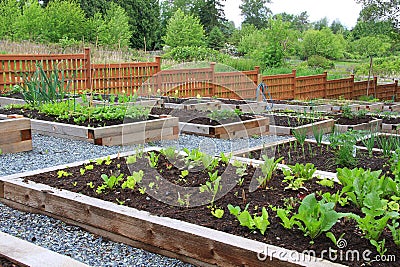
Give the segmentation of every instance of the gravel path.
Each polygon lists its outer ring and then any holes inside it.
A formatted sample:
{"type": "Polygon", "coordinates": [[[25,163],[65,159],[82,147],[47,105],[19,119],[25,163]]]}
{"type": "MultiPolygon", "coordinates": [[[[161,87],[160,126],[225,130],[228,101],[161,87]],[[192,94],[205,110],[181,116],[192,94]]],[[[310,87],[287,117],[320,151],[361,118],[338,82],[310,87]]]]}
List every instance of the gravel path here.
{"type": "MultiPolygon", "coordinates": [[[[27,213],[12,209],[0,203],[0,231],[10,234],[62,254],[66,255],[91,266],[192,266],[178,260],[165,257],[126,245],[110,241],[82,230],[78,227],[68,225],[58,220],[42,215],[27,213]]],[[[89,159],[92,159],[134,149],[139,146],[119,147],[110,147],[96,146],[85,142],[38,135],[33,135],[33,151],[13,154],[0,155],[0,176],[22,172],[89,159]]],[[[160,142],[151,143],[146,145],[166,146],[185,147],[190,149],[197,148],[205,152],[216,154],[222,151],[227,152],[263,144],[285,138],[286,137],[269,136],[229,141],[189,135],[181,135],[178,141],[160,142]]]]}

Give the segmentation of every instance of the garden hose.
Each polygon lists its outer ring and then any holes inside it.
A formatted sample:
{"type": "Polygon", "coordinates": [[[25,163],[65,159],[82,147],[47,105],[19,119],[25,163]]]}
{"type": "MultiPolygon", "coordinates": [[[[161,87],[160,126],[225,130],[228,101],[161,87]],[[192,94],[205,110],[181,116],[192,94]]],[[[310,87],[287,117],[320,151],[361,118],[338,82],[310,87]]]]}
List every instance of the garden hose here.
{"type": "Polygon", "coordinates": [[[273,102],[271,94],[269,89],[267,85],[263,82],[262,82],[258,85],[256,93],[257,95],[257,103],[260,93],[261,93],[263,101],[267,103],[266,107],[266,111],[268,111],[272,110],[273,106],[273,102]],[[267,91],[270,101],[270,106],[266,97],[266,93],[267,91]]]}

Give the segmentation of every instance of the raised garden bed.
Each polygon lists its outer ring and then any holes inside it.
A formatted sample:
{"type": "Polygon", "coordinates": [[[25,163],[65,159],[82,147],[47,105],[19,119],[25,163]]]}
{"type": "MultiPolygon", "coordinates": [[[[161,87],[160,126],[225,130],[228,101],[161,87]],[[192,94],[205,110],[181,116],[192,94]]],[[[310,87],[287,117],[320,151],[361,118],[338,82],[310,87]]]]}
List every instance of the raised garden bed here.
{"type": "Polygon", "coordinates": [[[369,131],[378,132],[381,130],[382,124],[382,119],[377,118],[369,116],[362,117],[364,118],[356,117],[352,118],[338,117],[335,122],[334,131],[337,132],[345,132],[349,130],[364,130],[369,131]]]}
{"type": "Polygon", "coordinates": [[[221,109],[236,110],[234,109],[239,110],[245,113],[261,113],[266,111],[268,103],[264,102],[251,101],[228,99],[218,98],[217,100],[221,102],[221,109]]]}
{"type": "Polygon", "coordinates": [[[363,109],[371,111],[381,111],[383,109],[384,105],[383,103],[377,102],[359,102],[359,109],[363,109]]]}
{"type": "Polygon", "coordinates": [[[223,139],[229,139],[247,137],[255,135],[261,136],[267,134],[269,131],[269,119],[263,116],[243,115],[237,115],[233,112],[221,111],[213,111],[216,113],[228,113],[233,116],[229,117],[211,118],[210,116],[213,112],[206,112],[194,110],[189,110],[166,108],[153,108],[151,114],[161,115],[162,114],[167,114],[179,118],[179,128],[181,133],[192,134],[223,139]]]}
{"type": "Polygon", "coordinates": [[[298,101],[277,100],[273,100],[272,103],[272,110],[291,110],[301,112],[330,112],[332,108],[333,107],[329,104],[313,103],[306,103],[298,101]]]}
{"type": "Polygon", "coordinates": [[[179,134],[178,119],[170,116],[149,116],[150,109],[136,106],[116,106],[92,107],[64,102],[50,104],[34,109],[20,108],[2,109],[0,112],[4,114],[22,114],[31,118],[31,125],[33,131],[40,134],[55,136],[86,141],[99,145],[111,146],[116,145],[135,144],[163,140],[177,139],[179,134]],[[44,107],[44,112],[39,109],[44,107]],[[58,113],[50,113],[56,111],[58,113]]]}
{"type": "Polygon", "coordinates": [[[32,129],[35,133],[66,138],[86,141],[97,145],[112,146],[117,145],[140,144],[151,141],[168,140],[177,139],[179,133],[178,122],[178,118],[174,117],[166,117],[162,118],[157,118],[140,122],[128,123],[103,127],[94,128],[85,126],[78,126],[69,124],[38,120],[32,119],[32,129]]]}
{"type": "MultiPolygon", "coordinates": [[[[267,155],[270,157],[274,156],[276,158],[283,157],[284,164],[290,165],[294,165],[299,162],[303,164],[310,163],[314,164],[317,169],[326,172],[335,173],[337,168],[342,168],[347,166],[336,163],[336,150],[330,147],[328,142],[323,142],[319,147],[316,142],[317,141],[306,139],[304,146],[304,154],[301,145],[297,143],[295,138],[284,140],[273,143],[244,150],[234,152],[234,156],[259,160],[260,160],[262,155],[267,155]]],[[[356,151],[357,162],[356,167],[360,167],[367,169],[388,171],[390,169],[387,163],[389,158],[385,157],[384,158],[382,153],[375,151],[372,157],[369,156],[367,150],[361,149],[356,151]]]]}
{"type": "Polygon", "coordinates": [[[31,122],[29,118],[10,118],[4,115],[0,115],[0,149],[2,153],[14,153],[32,150],[31,122]]]}
{"type": "Polygon", "coordinates": [[[396,112],[400,111],[400,103],[399,103],[393,102],[395,103],[384,103],[384,106],[382,108],[383,111],[392,111],[396,112]]]}
{"type": "MultiPolygon", "coordinates": [[[[335,185],[333,189],[319,185],[314,178],[304,185],[308,189],[292,190],[285,190],[281,172],[277,171],[269,182],[268,189],[258,189],[250,191],[252,177],[260,170],[252,166],[244,164],[246,174],[240,176],[234,166],[221,164],[222,158],[216,168],[224,180],[222,188],[229,187],[222,195],[217,194],[214,205],[225,211],[221,219],[214,218],[207,205],[186,207],[196,198],[183,197],[170,190],[170,184],[192,188],[198,192],[198,186],[208,180],[207,170],[191,172],[181,180],[182,170],[174,166],[170,169],[171,162],[161,153],[158,159],[156,168],[150,168],[150,153],[136,157],[136,162],[129,166],[133,168],[129,171],[122,154],[104,160],[100,163],[86,161],[33,172],[0,178],[1,182],[0,199],[7,204],[33,210],[62,219],[97,233],[166,255],[173,256],[200,266],[218,265],[227,266],[341,266],[298,253],[305,250],[315,250],[316,255],[323,255],[322,251],[336,246],[329,239],[322,236],[315,239],[315,243],[311,244],[301,231],[294,229],[290,230],[283,228],[270,205],[279,207],[287,205],[285,199],[293,200],[293,207],[297,209],[301,197],[312,192],[334,192],[341,189],[340,185],[335,185]],[[250,213],[260,214],[262,208],[268,209],[270,224],[265,235],[241,226],[227,208],[228,204],[237,205],[243,208],[248,204],[250,213]],[[98,186],[102,186],[101,174],[109,174],[117,170],[125,175],[136,175],[141,169],[144,173],[142,181],[133,189],[118,187],[97,194],[98,186]],[[174,203],[174,207],[156,199],[162,195],[174,203]],[[159,173],[164,179],[160,180],[152,174],[159,173]],[[304,258],[290,257],[293,253],[304,258]],[[237,184],[240,177],[243,177],[242,184],[237,184]],[[83,175],[81,169],[87,170],[83,175]],[[147,194],[141,194],[146,189],[147,194]]],[[[355,222],[341,218],[331,230],[336,237],[344,233],[348,244],[344,251],[355,249],[360,251],[371,250],[371,258],[376,254],[373,247],[355,229],[355,222]]],[[[389,234],[385,232],[387,254],[399,255],[397,247],[391,242],[389,234]]],[[[350,260],[342,263],[352,266],[359,266],[368,262],[350,260]]],[[[346,207],[337,207],[342,212],[358,212],[350,205],[346,207]]],[[[386,262],[375,266],[396,266],[386,262]]],[[[208,199],[211,194],[204,194],[208,199]]]]}
{"type": "Polygon", "coordinates": [[[199,124],[188,122],[180,122],[179,125],[181,133],[193,134],[216,138],[224,139],[228,139],[250,137],[255,135],[260,136],[267,134],[269,131],[269,119],[265,117],[261,116],[254,116],[253,118],[243,121],[234,122],[220,125],[209,125],[199,124]]]}
{"type": "Polygon", "coordinates": [[[397,135],[400,131],[400,117],[382,117],[382,132],[389,133],[397,133],[397,135]]]}
{"type": "Polygon", "coordinates": [[[308,135],[312,135],[315,131],[320,132],[323,134],[331,133],[334,125],[334,119],[316,119],[306,118],[298,116],[287,116],[283,115],[273,114],[268,116],[270,119],[270,133],[278,135],[292,135],[294,131],[299,131],[304,132],[308,135]]]}
{"type": "Polygon", "coordinates": [[[212,100],[190,98],[186,99],[176,98],[178,99],[172,98],[164,98],[164,102],[162,105],[163,108],[181,109],[188,110],[210,111],[219,110],[221,105],[220,106],[220,102],[212,100]]]}
{"type": "Polygon", "coordinates": [[[356,145],[362,149],[368,149],[367,146],[369,146],[375,151],[383,151],[383,150],[387,153],[393,152],[394,151],[398,148],[400,148],[400,135],[396,134],[384,133],[374,133],[373,135],[369,134],[363,137],[358,141],[356,145]]]}
{"type": "Polygon", "coordinates": [[[161,107],[164,101],[160,98],[144,97],[140,97],[134,98],[130,96],[113,96],[111,99],[109,95],[97,95],[95,96],[94,96],[92,101],[93,105],[121,105],[119,104],[126,105],[140,105],[146,107],[161,107]],[[112,99],[113,103],[110,102],[112,99]]]}

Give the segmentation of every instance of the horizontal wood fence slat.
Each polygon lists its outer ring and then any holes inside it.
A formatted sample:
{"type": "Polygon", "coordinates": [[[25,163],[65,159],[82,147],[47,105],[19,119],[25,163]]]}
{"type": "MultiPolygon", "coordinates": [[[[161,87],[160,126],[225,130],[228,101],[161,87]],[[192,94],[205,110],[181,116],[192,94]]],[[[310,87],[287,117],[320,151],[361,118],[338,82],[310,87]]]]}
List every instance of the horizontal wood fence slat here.
{"type": "Polygon", "coordinates": [[[156,57],[154,62],[143,62],[103,64],[91,64],[89,47],[81,54],[35,55],[0,55],[0,93],[10,90],[14,85],[23,83],[23,75],[31,75],[36,69],[36,64],[40,63],[47,74],[57,68],[71,84],[70,90],[75,92],[90,91],[101,93],[126,94],[131,95],[136,94],[140,96],[157,95],[169,95],[183,97],[195,97],[199,95],[203,97],[219,97],[235,99],[255,99],[257,85],[261,82],[267,85],[266,97],[279,100],[292,99],[307,100],[317,98],[337,98],[356,99],[366,95],[373,95],[377,98],[384,100],[400,100],[400,89],[398,81],[386,84],[378,84],[376,76],[369,81],[354,81],[354,76],[342,79],[327,80],[327,73],[309,76],[296,77],[296,69],[289,74],[263,76],[259,75],[259,67],[247,71],[215,72],[215,63],[211,63],[209,67],[203,68],[188,68],[161,70],[161,57],[156,57]]]}

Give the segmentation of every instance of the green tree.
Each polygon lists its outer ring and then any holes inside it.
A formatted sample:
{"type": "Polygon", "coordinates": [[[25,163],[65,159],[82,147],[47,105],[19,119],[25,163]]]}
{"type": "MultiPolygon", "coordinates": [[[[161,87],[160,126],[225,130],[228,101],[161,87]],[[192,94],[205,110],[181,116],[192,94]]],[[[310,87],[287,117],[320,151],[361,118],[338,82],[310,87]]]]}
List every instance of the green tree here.
{"type": "Polygon", "coordinates": [[[1,39],[5,39],[12,38],[15,32],[15,26],[14,21],[17,21],[21,15],[21,11],[17,1],[13,0],[2,0],[0,3],[0,37],[1,39]]]}
{"type": "Polygon", "coordinates": [[[160,8],[158,0],[112,0],[123,8],[124,8],[129,18],[130,28],[132,32],[131,41],[131,46],[135,48],[147,48],[152,49],[158,45],[160,30],[159,32],[160,22],[160,8]]]}
{"type": "Polygon", "coordinates": [[[216,26],[211,30],[211,31],[207,39],[208,47],[217,50],[223,48],[225,39],[225,37],[221,30],[216,26]]]}
{"type": "Polygon", "coordinates": [[[321,29],[326,28],[330,27],[328,25],[328,18],[326,17],[323,18],[313,23],[313,28],[316,30],[323,30],[321,29]]]}
{"type": "Polygon", "coordinates": [[[109,9],[107,10],[103,20],[98,29],[98,40],[101,45],[111,46],[120,48],[121,47],[128,47],[131,35],[129,23],[129,18],[126,13],[124,9],[115,3],[111,3],[109,9]]]}
{"type": "Polygon", "coordinates": [[[190,47],[191,46],[205,46],[205,33],[203,27],[200,23],[199,19],[192,15],[185,15],[179,8],[175,13],[173,17],[168,22],[166,34],[163,38],[165,44],[173,48],[181,46],[181,47],[186,46],[190,47]]]}
{"type": "Polygon", "coordinates": [[[385,55],[388,51],[391,45],[390,43],[390,39],[386,36],[366,36],[352,42],[351,44],[352,52],[355,53],[361,57],[370,57],[381,56],[385,55]]]}
{"type": "Polygon", "coordinates": [[[44,39],[51,42],[55,43],[64,38],[79,40],[83,37],[86,31],[86,20],[84,12],[76,1],[72,0],[53,0],[55,1],[50,1],[45,9],[45,13],[43,25],[43,31],[44,39]]]}
{"type": "Polygon", "coordinates": [[[392,35],[393,31],[394,31],[393,24],[389,21],[361,21],[359,20],[355,26],[352,31],[354,39],[358,39],[364,37],[371,36],[384,35],[388,36],[392,35]]]}
{"type": "Polygon", "coordinates": [[[224,28],[223,27],[226,20],[224,10],[224,6],[221,2],[221,0],[198,0],[195,1],[192,13],[199,18],[200,22],[203,26],[206,33],[209,34],[214,27],[224,28]]]}
{"type": "Polygon", "coordinates": [[[344,33],[346,30],[346,29],[341,23],[339,20],[335,20],[331,23],[330,28],[334,34],[340,33],[344,33]]]}
{"type": "Polygon", "coordinates": [[[87,18],[92,18],[97,13],[104,15],[106,12],[110,7],[110,3],[112,3],[112,2],[105,0],[80,0],[80,5],[83,11],[84,11],[87,18]]]}
{"type": "Polygon", "coordinates": [[[243,23],[252,24],[258,28],[258,29],[265,28],[268,24],[268,20],[272,14],[271,10],[266,6],[269,3],[271,3],[271,0],[242,0],[242,4],[238,7],[241,9],[241,14],[244,18],[243,23]]]}
{"type": "Polygon", "coordinates": [[[302,41],[303,49],[303,55],[306,59],[311,56],[316,55],[331,59],[337,59],[342,58],[345,50],[346,43],[342,35],[334,35],[330,28],[324,28],[320,31],[314,30],[309,30],[304,33],[303,42],[302,41]]]}
{"type": "Polygon", "coordinates": [[[363,9],[361,15],[364,20],[371,21],[388,21],[392,22],[395,27],[400,31],[400,0],[356,0],[357,3],[361,3],[363,5],[363,9]]]}
{"type": "Polygon", "coordinates": [[[238,46],[242,38],[243,37],[248,35],[258,30],[257,29],[253,24],[248,24],[242,23],[242,24],[240,29],[235,29],[232,34],[230,40],[229,38],[229,43],[238,46]]]}
{"type": "Polygon", "coordinates": [[[42,31],[44,26],[44,22],[43,18],[45,15],[45,10],[39,5],[38,1],[34,0],[26,1],[23,7],[22,15],[15,21],[15,38],[19,40],[31,40],[40,41],[42,37],[42,31]]]}
{"type": "Polygon", "coordinates": [[[309,21],[309,16],[306,11],[304,11],[297,15],[289,14],[285,12],[276,14],[273,17],[273,19],[278,19],[276,18],[281,17],[282,21],[285,22],[289,22],[290,24],[290,28],[294,30],[299,30],[297,31],[303,32],[307,30],[311,27],[311,25],[309,21]]]}

